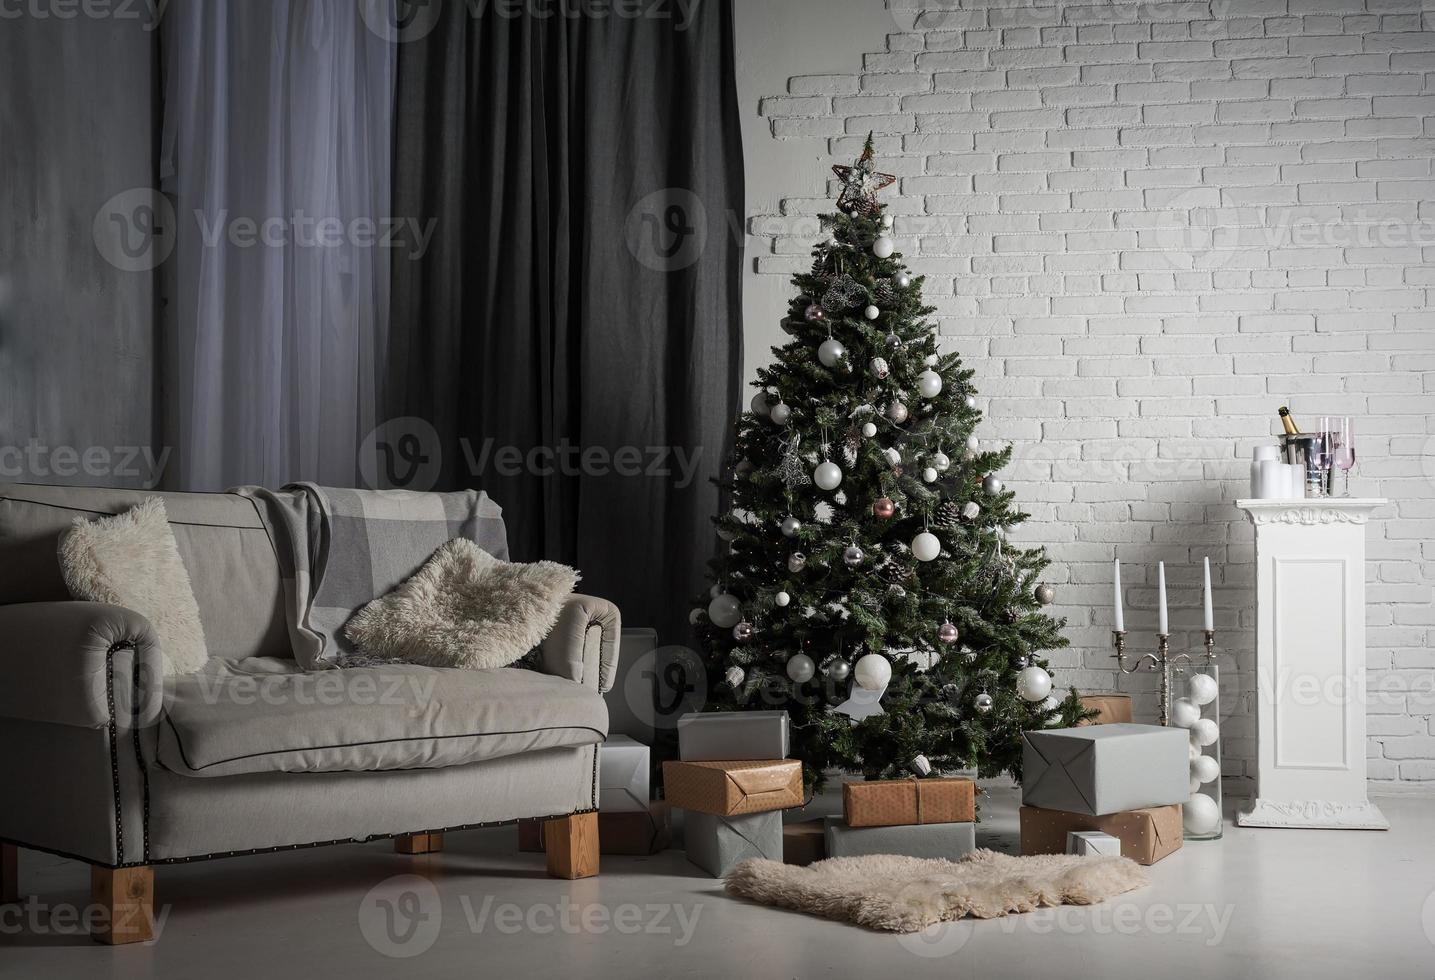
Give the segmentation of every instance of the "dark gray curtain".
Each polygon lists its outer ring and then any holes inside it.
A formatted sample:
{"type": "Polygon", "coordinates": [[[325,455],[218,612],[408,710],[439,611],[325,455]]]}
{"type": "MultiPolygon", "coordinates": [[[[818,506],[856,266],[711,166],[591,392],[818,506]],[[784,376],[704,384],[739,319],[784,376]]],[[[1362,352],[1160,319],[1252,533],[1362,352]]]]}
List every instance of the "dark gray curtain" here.
{"type": "Polygon", "coordinates": [[[713,484],[739,403],[743,164],[734,86],[731,0],[703,0],[685,14],[680,4],[661,4],[662,16],[502,16],[499,6],[447,2],[399,48],[393,213],[437,220],[433,241],[421,258],[394,257],[388,415],[410,417],[392,428],[392,456],[415,464],[389,473],[400,486],[405,472],[449,485],[485,488],[505,509],[514,558],[563,560],[583,570],[582,589],[620,603],[626,624],[655,626],[671,642],[685,637],[689,595],[698,588],[715,542],[709,521],[720,504],[713,484]]]}

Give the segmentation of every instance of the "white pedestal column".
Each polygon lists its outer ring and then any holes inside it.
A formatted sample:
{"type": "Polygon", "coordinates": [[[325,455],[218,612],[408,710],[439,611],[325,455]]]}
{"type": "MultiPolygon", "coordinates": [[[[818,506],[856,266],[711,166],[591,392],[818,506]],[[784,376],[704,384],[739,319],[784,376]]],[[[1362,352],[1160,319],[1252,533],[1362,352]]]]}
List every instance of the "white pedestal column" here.
{"type": "Polygon", "coordinates": [[[1236,818],[1240,826],[1388,830],[1389,823],[1367,797],[1366,748],[1365,535],[1370,514],[1387,501],[1367,498],[1323,498],[1303,501],[1245,500],[1236,502],[1255,524],[1257,576],[1257,713],[1258,731],[1257,800],[1236,818]]]}

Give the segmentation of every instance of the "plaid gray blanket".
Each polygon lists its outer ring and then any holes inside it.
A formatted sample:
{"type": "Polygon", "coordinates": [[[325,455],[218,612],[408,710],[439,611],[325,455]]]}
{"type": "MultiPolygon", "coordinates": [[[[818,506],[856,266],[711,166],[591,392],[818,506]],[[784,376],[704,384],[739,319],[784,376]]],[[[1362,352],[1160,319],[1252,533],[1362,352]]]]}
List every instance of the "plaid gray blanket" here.
{"type": "Polygon", "coordinates": [[[428,493],[327,488],[300,482],[275,491],[257,487],[239,487],[231,491],[254,499],[278,553],[285,595],[288,628],[296,660],[309,670],[341,666],[354,652],[341,629],[364,604],[384,595],[411,576],[443,544],[457,537],[466,537],[497,558],[509,558],[501,508],[483,492],[428,493]]]}

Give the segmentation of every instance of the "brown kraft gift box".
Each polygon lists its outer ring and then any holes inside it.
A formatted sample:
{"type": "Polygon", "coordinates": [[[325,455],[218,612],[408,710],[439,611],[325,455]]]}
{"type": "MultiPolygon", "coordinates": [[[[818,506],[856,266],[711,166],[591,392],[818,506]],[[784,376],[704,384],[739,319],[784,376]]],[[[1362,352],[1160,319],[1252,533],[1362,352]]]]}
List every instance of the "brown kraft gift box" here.
{"type": "Polygon", "coordinates": [[[1083,710],[1098,710],[1097,716],[1091,719],[1081,721],[1079,725],[1103,725],[1108,724],[1133,723],[1131,695],[1113,693],[1082,695],[1080,700],[1083,710]]]}
{"type": "MultiPolygon", "coordinates": [[[[629,856],[651,855],[666,849],[671,845],[670,807],[666,802],[653,802],[649,811],[624,811],[602,812],[598,814],[600,850],[602,854],[629,856]]],[[[519,850],[523,852],[540,852],[544,851],[542,820],[526,820],[519,823],[519,850]]]]}
{"type": "Polygon", "coordinates": [[[1065,854],[1068,831],[1100,831],[1120,839],[1122,855],[1142,865],[1152,865],[1180,848],[1183,842],[1182,810],[1180,805],[1170,805],[1099,816],[1092,816],[1064,811],[1025,806],[1020,809],[1021,854],[1065,854]]]}
{"type": "Polygon", "coordinates": [[[709,761],[691,762],[667,761],[663,763],[665,798],[671,806],[718,816],[736,816],[796,807],[804,804],[802,763],[796,760],[768,761],[709,761]]]}
{"type": "Polygon", "coordinates": [[[975,821],[975,785],[971,780],[962,778],[914,778],[909,779],[846,783],[843,787],[844,822],[851,827],[878,827],[975,821]]]}
{"type": "Polygon", "coordinates": [[[826,844],[825,825],[822,819],[801,822],[786,824],[783,829],[783,861],[787,864],[805,866],[826,858],[826,844]]]}

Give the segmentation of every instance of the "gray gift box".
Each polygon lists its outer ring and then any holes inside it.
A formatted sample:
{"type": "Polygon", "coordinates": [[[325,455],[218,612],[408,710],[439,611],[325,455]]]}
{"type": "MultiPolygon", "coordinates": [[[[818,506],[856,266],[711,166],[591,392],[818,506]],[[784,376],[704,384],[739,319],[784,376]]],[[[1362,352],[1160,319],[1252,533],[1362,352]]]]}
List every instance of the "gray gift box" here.
{"type": "Polygon", "coordinates": [[[678,722],[679,754],[681,761],[717,761],[780,760],[788,758],[789,746],[788,716],[786,711],[770,711],[709,712],[684,715],[678,722]]]}
{"type": "Polygon", "coordinates": [[[974,824],[969,822],[855,828],[847,826],[841,817],[831,816],[825,819],[826,854],[828,858],[888,854],[925,858],[937,858],[955,861],[976,849],[974,824]]]}
{"type": "Polygon", "coordinates": [[[1185,729],[1133,724],[1112,724],[1024,733],[1022,801],[1024,805],[1095,816],[1186,802],[1189,796],[1189,734],[1185,729]]]}
{"type": "Polygon", "coordinates": [[[764,858],[780,862],[783,858],[783,824],[781,811],[770,811],[739,816],[718,816],[696,811],[684,811],[685,845],[688,859],[715,877],[723,877],[740,861],[750,858],[764,858]]]}

